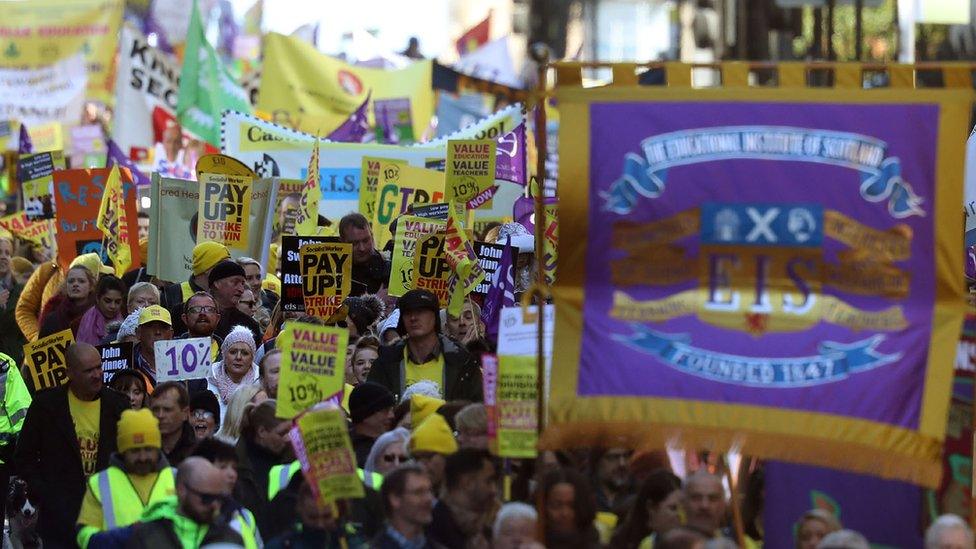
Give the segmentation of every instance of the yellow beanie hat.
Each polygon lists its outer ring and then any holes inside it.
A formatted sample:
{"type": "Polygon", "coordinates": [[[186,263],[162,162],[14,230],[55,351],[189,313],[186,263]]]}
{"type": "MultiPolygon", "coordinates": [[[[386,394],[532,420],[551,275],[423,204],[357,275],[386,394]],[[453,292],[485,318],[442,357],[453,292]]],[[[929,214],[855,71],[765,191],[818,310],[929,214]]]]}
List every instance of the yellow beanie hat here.
{"type": "Polygon", "coordinates": [[[114,273],[114,269],[104,264],[97,253],[89,253],[76,256],[69,265],[69,269],[74,267],[81,266],[85,268],[97,278],[101,274],[109,274],[114,273]]]}
{"type": "Polygon", "coordinates": [[[419,426],[424,420],[437,411],[440,407],[447,402],[443,400],[419,394],[415,394],[411,396],[410,406],[411,414],[411,422],[413,426],[419,426]]]}
{"type": "Polygon", "coordinates": [[[148,238],[141,238],[138,242],[138,246],[141,260],[143,264],[148,264],[148,238]]]}
{"type": "Polygon", "coordinates": [[[204,242],[196,245],[193,250],[192,255],[193,260],[192,269],[193,275],[196,276],[203,274],[220,262],[231,257],[227,248],[222,244],[215,242],[204,242]]]}
{"type": "Polygon", "coordinates": [[[449,455],[458,451],[458,445],[446,420],[440,414],[434,413],[425,419],[419,426],[415,427],[410,439],[410,449],[411,453],[420,452],[432,452],[445,455],[449,455]]]}
{"type": "Polygon", "coordinates": [[[148,408],[136,410],[126,409],[122,414],[117,427],[117,447],[120,454],[130,449],[143,448],[161,448],[161,437],[157,420],[148,408]]]}

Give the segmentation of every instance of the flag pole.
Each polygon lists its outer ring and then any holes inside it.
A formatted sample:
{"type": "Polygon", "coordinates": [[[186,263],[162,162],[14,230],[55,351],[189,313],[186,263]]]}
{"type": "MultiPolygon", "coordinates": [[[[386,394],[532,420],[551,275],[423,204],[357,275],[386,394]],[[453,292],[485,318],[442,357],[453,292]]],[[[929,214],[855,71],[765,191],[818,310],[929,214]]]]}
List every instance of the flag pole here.
{"type": "Polygon", "coordinates": [[[719,454],[719,465],[724,471],[729,487],[731,498],[732,513],[737,543],[740,547],[746,548],[744,528],[741,510],[739,505],[740,499],[737,485],[734,481],[729,463],[724,454],[719,454]]]}
{"type": "Polygon", "coordinates": [[[534,288],[537,299],[537,354],[536,358],[537,374],[536,386],[537,396],[537,432],[541,436],[544,426],[546,394],[545,396],[544,317],[545,298],[548,293],[545,289],[545,259],[539,248],[545,237],[545,214],[543,188],[546,172],[546,146],[547,138],[545,106],[546,102],[546,86],[549,55],[548,49],[538,45],[532,53],[538,64],[535,113],[535,130],[537,154],[536,179],[534,202],[535,217],[534,228],[536,252],[536,279],[534,288]]]}

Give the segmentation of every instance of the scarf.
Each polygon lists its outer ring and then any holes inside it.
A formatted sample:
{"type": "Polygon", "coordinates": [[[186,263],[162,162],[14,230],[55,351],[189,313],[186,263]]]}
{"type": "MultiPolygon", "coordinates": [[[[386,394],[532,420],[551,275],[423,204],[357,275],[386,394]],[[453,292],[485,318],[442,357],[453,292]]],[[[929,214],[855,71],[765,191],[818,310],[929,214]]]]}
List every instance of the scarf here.
{"type": "Polygon", "coordinates": [[[249,371],[247,372],[239,383],[235,383],[228,375],[224,369],[223,361],[218,361],[212,365],[211,372],[207,379],[217,389],[221,402],[226,405],[235,390],[242,386],[256,384],[259,382],[258,368],[253,363],[249,371]]]}
{"type": "Polygon", "coordinates": [[[118,321],[122,320],[121,314],[112,319],[106,319],[96,306],[91,306],[80,319],[76,340],[78,342],[88,343],[94,346],[102,344],[107,332],[106,327],[109,322],[118,321]]]}

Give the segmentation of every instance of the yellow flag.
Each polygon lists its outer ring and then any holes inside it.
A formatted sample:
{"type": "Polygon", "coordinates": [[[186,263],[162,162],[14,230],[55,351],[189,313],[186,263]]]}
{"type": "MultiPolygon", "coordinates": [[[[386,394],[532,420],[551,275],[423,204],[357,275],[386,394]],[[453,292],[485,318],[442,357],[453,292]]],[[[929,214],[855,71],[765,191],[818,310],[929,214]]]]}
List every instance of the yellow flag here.
{"type": "Polygon", "coordinates": [[[450,298],[447,312],[453,316],[459,315],[463,307],[465,296],[476,288],[484,279],[486,275],[484,270],[478,262],[478,258],[464,229],[459,222],[453,208],[450,208],[447,222],[444,249],[445,256],[449,265],[454,272],[449,283],[450,298]]]}
{"type": "Polygon", "coordinates": [[[113,165],[104,189],[96,222],[97,228],[101,230],[105,237],[105,246],[108,257],[112,260],[116,275],[120,277],[129,270],[132,262],[131,257],[131,234],[129,230],[124,201],[124,193],[118,167],[113,165]]]}
{"type": "Polygon", "coordinates": [[[300,205],[296,222],[296,231],[299,236],[307,236],[314,235],[317,227],[319,204],[321,200],[321,194],[319,164],[319,149],[320,139],[317,133],[309,164],[305,184],[302,189],[300,205]]]}

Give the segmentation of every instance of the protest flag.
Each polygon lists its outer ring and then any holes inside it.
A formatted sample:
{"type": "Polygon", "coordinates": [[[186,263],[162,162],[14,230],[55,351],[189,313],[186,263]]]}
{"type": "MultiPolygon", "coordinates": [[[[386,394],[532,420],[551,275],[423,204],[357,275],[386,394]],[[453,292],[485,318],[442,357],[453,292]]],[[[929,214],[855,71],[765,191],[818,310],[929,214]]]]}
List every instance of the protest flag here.
{"type": "Polygon", "coordinates": [[[21,123],[19,133],[18,154],[28,154],[33,153],[33,144],[26,124],[21,123]]]}
{"type": "Polygon", "coordinates": [[[132,262],[131,253],[131,239],[125,207],[125,195],[122,187],[119,169],[117,165],[112,167],[104,188],[96,222],[96,226],[105,235],[105,249],[115,268],[115,274],[120,277],[129,270],[132,262]]]}
{"type": "Polygon", "coordinates": [[[367,116],[367,111],[371,96],[369,92],[366,98],[362,104],[351,114],[347,120],[329,134],[328,139],[332,141],[352,143],[360,143],[363,139],[370,129],[367,116]]]}
{"type": "Polygon", "coordinates": [[[481,318],[486,327],[486,336],[493,341],[497,340],[501,308],[515,306],[515,287],[513,275],[513,250],[511,246],[511,237],[508,237],[500,261],[500,266],[495,272],[489,289],[486,295],[481,314],[481,318]]]}
{"type": "Polygon", "coordinates": [[[317,133],[309,163],[305,184],[302,189],[301,200],[296,222],[297,235],[306,236],[314,234],[317,225],[319,204],[321,200],[321,194],[319,164],[319,156],[320,140],[317,133]]]}
{"type": "Polygon", "coordinates": [[[472,291],[484,280],[485,272],[478,262],[478,258],[468,237],[463,228],[455,217],[454,208],[450,208],[445,233],[444,253],[448,264],[454,272],[450,279],[449,287],[450,297],[448,308],[448,314],[455,316],[459,315],[463,307],[465,296],[472,291]]]}
{"type": "Polygon", "coordinates": [[[461,57],[477,49],[489,41],[491,12],[489,11],[488,15],[479,23],[467,31],[457,40],[456,45],[458,53],[461,57]]]}
{"type": "Polygon", "coordinates": [[[129,170],[132,174],[135,181],[138,186],[145,186],[150,185],[151,181],[149,177],[141,171],[131,159],[125,155],[121,149],[113,139],[107,140],[107,148],[106,167],[120,166],[129,170]]]}
{"type": "Polygon", "coordinates": [[[196,1],[194,0],[190,18],[185,51],[181,73],[177,109],[177,119],[184,129],[212,145],[220,146],[220,121],[221,113],[226,110],[235,110],[247,113],[252,112],[247,93],[234,80],[221,61],[213,47],[207,42],[196,1]]]}
{"type": "Polygon", "coordinates": [[[243,32],[245,35],[260,36],[261,32],[261,26],[263,19],[264,0],[258,0],[244,13],[244,19],[243,32]]]}

